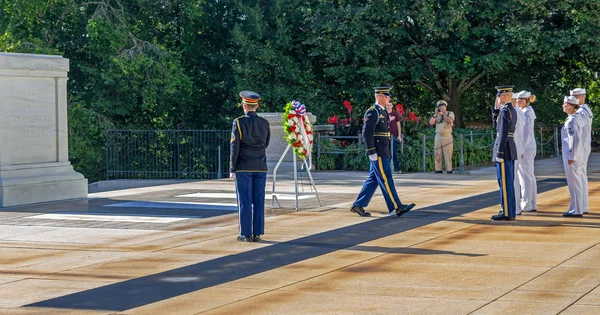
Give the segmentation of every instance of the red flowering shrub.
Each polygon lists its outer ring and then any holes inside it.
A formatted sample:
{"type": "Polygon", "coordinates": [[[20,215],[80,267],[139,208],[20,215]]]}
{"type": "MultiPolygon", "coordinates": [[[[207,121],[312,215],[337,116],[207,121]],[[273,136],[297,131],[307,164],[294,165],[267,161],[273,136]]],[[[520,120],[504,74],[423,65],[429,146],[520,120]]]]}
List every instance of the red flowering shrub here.
{"type": "Polygon", "coordinates": [[[328,119],[328,124],[338,124],[339,120],[338,121],[338,116],[336,115],[333,116],[328,119]]]}
{"type": "Polygon", "coordinates": [[[417,116],[413,113],[415,112],[411,112],[409,115],[409,119],[414,122],[415,121],[417,121],[417,116]]]}
{"type": "Polygon", "coordinates": [[[353,109],[353,108],[350,102],[348,101],[344,101],[343,104],[347,111],[349,116],[351,117],[351,113],[353,109]]]}

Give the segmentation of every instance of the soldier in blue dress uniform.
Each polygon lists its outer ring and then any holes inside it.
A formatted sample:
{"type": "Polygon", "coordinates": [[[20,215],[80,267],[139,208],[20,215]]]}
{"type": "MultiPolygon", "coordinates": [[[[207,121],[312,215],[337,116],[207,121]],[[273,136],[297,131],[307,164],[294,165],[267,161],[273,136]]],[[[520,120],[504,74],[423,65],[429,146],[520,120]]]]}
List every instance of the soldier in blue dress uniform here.
{"type": "Polygon", "coordinates": [[[515,220],[516,210],[516,204],[514,188],[514,161],[518,159],[516,147],[513,136],[516,128],[517,120],[517,114],[511,102],[513,85],[496,86],[497,92],[496,105],[493,111],[493,124],[497,131],[497,136],[493,150],[493,154],[500,191],[500,197],[502,210],[496,215],[492,215],[492,220],[515,220]]]}
{"type": "Polygon", "coordinates": [[[260,95],[251,91],[242,91],[240,95],[245,115],[234,119],[232,130],[230,150],[230,177],[235,180],[239,206],[239,216],[240,234],[236,240],[243,242],[260,242],[264,231],[264,205],[267,174],[266,148],[269,144],[270,138],[269,122],[263,118],[258,116],[256,112],[260,95]]]}
{"type": "Polygon", "coordinates": [[[378,186],[380,187],[390,213],[394,212],[398,217],[410,211],[415,205],[414,203],[406,205],[401,203],[396,191],[390,167],[391,156],[390,145],[390,133],[389,116],[385,107],[390,101],[391,95],[389,86],[375,88],[376,103],[366,111],[362,131],[363,138],[370,161],[370,170],[369,175],[360,192],[357,198],[350,209],[350,211],[364,217],[369,217],[370,213],[363,210],[369,203],[378,186]]]}

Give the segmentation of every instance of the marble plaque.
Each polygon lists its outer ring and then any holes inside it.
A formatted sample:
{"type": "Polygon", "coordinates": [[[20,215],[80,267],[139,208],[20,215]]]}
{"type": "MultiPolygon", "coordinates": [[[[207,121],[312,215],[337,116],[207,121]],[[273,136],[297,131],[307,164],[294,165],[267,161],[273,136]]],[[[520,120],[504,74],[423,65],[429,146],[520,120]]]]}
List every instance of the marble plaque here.
{"type": "Polygon", "coordinates": [[[4,153],[9,153],[9,156],[4,156],[4,164],[13,165],[35,163],[58,162],[57,147],[57,110],[55,93],[56,87],[55,78],[0,78],[0,120],[3,126],[3,148],[8,149],[4,153]]]}
{"type": "Polygon", "coordinates": [[[83,198],[87,198],[87,181],[82,174],[75,172],[68,159],[67,90],[67,73],[69,69],[69,60],[59,56],[4,53],[0,51],[0,208],[21,205],[52,201],[83,198]]]}

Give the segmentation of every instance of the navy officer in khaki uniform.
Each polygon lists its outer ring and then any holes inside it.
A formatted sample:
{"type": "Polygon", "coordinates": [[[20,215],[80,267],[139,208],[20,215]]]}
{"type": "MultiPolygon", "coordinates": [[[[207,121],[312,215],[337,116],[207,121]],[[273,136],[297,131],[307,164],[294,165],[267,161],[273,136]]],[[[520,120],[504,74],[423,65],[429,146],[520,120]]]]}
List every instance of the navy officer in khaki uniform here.
{"type": "Polygon", "coordinates": [[[350,211],[364,217],[371,216],[364,209],[369,203],[378,186],[380,187],[390,213],[394,212],[398,217],[410,211],[415,205],[414,203],[406,205],[402,204],[397,194],[392,175],[390,165],[391,158],[390,143],[390,129],[389,116],[385,106],[390,102],[391,96],[390,91],[392,87],[386,86],[384,87],[375,87],[375,93],[376,103],[366,111],[362,131],[363,138],[370,161],[370,170],[369,175],[352,207],[350,211]]]}
{"type": "Polygon", "coordinates": [[[507,86],[497,86],[497,95],[495,107],[493,110],[493,124],[497,131],[497,136],[494,147],[493,152],[494,161],[496,165],[497,177],[500,189],[500,197],[502,210],[496,215],[492,215],[492,220],[515,220],[516,210],[516,204],[514,188],[514,162],[518,157],[514,137],[517,121],[517,113],[511,102],[513,86],[505,85],[507,86]]]}
{"type": "Polygon", "coordinates": [[[237,240],[243,242],[260,242],[264,231],[264,214],[265,192],[267,173],[266,149],[270,140],[270,130],[268,121],[257,115],[256,111],[260,95],[251,91],[242,91],[240,94],[245,115],[237,118],[233,122],[230,150],[230,177],[235,180],[239,206],[239,217],[240,235],[237,240]]]}

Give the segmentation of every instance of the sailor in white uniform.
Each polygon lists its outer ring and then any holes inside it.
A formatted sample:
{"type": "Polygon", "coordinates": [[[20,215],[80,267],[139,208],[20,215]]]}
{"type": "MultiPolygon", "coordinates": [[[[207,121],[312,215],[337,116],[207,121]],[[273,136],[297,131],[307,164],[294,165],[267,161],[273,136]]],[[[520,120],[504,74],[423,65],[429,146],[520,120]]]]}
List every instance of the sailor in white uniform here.
{"type": "Polygon", "coordinates": [[[513,136],[517,151],[517,160],[514,161],[514,182],[515,202],[515,206],[516,214],[520,215],[522,211],[521,206],[521,189],[520,182],[518,176],[518,170],[524,149],[523,144],[522,137],[524,130],[524,123],[525,117],[522,111],[518,108],[517,103],[520,96],[520,93],[524,92],[523,90],[522,92],[514,93],[512,98],[515,109],[517,121],[515,129],[513,136]]]}
{"type": "Polygon", "coordinates": [[[536,155],[537,147],[535,136],[534,127],[536,117],[534,109],[529,105],[536,101],[536,96],[527,91],[523,91],[518,94],[518,106],[524,115],[523,128],[522,136],[519,138],[522,145],[522,150],[519,158],[518,177],[521,189],[521,210],[524,212],[532,212],[537,211],[537,184],[534,172],[534,160],[536,155]]]}
{"type": "Polygon", "coordinates": [[[577,108],[579,109],[578,100],[573,96],[564,97],[563,110],[568,116],[561,131],[562,147],[562,156],[571,200],[568,212],[563,213],[563,217],[583,217],[583,203],[582,196],[583,184],[581,180],[584,169],[584,151],[582,138],[584,123],[580,116],[576,115],[577,108]]]}
{"type": "Polygon", "coordinates": [[[576,113],[582,120],[584,124],[582,137],[584,153],[583,171],[583,175],[581,179],[583,186],[582,191],[583,213],[587,214],[589,210],[588,196],[589,196],[588,184],[587,169],[588,160],[591,152],[591,139],[593,115],[592,111],[585,102],[586,98],[586,90],[582,88],[577,88],[570,91],[571,96],[575,96],[579,102],[579,108],[576,113]]]}

